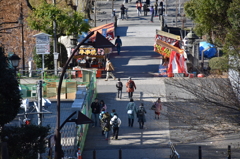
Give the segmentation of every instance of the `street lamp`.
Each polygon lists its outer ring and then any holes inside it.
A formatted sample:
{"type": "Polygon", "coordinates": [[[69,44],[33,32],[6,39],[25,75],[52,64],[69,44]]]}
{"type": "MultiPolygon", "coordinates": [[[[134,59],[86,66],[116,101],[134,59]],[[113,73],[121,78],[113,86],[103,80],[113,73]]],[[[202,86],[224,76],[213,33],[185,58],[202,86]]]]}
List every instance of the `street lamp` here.
{"type": "Polygon", "coordinates": [[[188,43],[191,45],[193,45],[193,41],[194,43],[195,39],[198,39],[198,36],[194,33],[192,27],[190,31],[188,34],[187,34],[185,38],[189,39],[188,40],[188,43]]]}
{"type": "Polygon", "coordinates": [[[19,56],[14,53],[9,59],[11,61],[13,68],[14,66],[15,72],[15,77],[16,75],[16,68],[18,67],[20,59],[21,59],[19,56]]]}
{"type": "Polygon", "coordinates": [[[198,37],[192,30],[192,27],[190,31],[186,36],[185,36],[187,44],[187,45],[184,46],[188,48],[189,48],[189,52],[191,53],[193,57],[192,60],[193,69],[195,72],[199,65],[199,41],[197,41],[198,37]]]}
{"type": "Polygon", "coordinates": [[[25,59],[24,54],[25,54],[24,50],[25,52],[24,47],[24,29],[23,20],[24,20],[23,16],[23,12],[22,3],[21,4],[21,8],[20,6],[21,11],[20,12],[20,16],[18,20],[18,23],[21,24],[22,39],[22,61],[23,75],[25,75],[25,59]]]}
{"type": "Polygon", "coordinates": [[[60,77],[58,86],[57,91],[57,118],[56,122],[55,137],[55,155],[54,159],[61,159],[61,141],[60,124],[60,103],[61,89],[64,76],[64,75],[66,72],[68,66],[73,57],[77,51],[80,47],[80,46],[84,44],[84,42],[90,38],[94,33],[95,32],[90,32],[77,46],[72,53],[66,62],[62,70],[61,76],[60,77]]]}

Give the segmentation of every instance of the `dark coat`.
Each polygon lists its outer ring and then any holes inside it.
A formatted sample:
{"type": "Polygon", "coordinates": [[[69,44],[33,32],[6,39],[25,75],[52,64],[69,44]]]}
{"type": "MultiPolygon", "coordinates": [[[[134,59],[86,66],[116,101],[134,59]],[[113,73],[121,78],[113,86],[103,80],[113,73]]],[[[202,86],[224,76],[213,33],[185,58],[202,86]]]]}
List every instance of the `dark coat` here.
{"type": "Polygon", "coordinates": [[[119,9],[121,10],[121,14],[125,14],[125,9],[127,9],[123,6],[119,9]]]}
{"type": "Polygon", "coordinates": [[[92,102],[91,106],[92,112],[92,113],[97,114],[99,114],[101,110],[100,106],[98,102],[92,102]]]}
{"type": "Polygon", "coordinates": [[[130,80],[126,83],[126,86],[127,90],[125,91],[130,92],[134,92],[134,89],[136,89],[136,85],[135,85],[134,81],[130,80]],[[131,82],[133,82],[133,88],[129,88],[130,81],[131,82]]]}
{"type": "Polygon", "coordinates": [[[147,113],[145,109],[145,108],[140,106],[137,111],[138,122],[143,122],[141,121],[146,122],[146,119],[145,114],[147,113]],[[144,115],[143,116],[139,116],[138,114],[139,110],[140,110],[143,109],[144,115]]]}
{"type": "Polygon", "coordinates": [[[121,81],[118,81],[116,84],[117,90],[122,90],[122,89],[123,85],[121,81]],[[118,87],[120,86],[122,86],[122,87],[118,87]],[[119,86],[118,85],[119,82],[119,86]]]}

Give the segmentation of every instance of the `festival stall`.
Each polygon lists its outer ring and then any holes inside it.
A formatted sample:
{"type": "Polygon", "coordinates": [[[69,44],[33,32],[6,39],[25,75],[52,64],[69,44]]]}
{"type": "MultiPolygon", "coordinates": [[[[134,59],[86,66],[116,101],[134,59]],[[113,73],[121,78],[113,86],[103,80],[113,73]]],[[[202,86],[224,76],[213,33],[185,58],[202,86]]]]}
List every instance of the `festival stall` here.
{"type": "Polygon", "coordinates": [[[115,36],[114,34],[115,26],[114,28],[114,23],[110,23],[106,24],[90,29],[91,33],[92,31],[96,32],[90,37],[90,41],[94,42],[95,41],[97,32],[99,32],[101,34],[109,40],[113,40],[115,36]]]}
{"type": "Polygon", "coordinates": [[[180,37],[172,34],[161,31],[157,31],[156,40],[154,46],[154,51],[159,53],[159,54],[163,55],[163,61],[162,65],[159,66],[159,70],[160,76],[164,76],[173,77],[173,73],[176,76],[182,76],[187,73],[187,70],[186,61],[184,57],[184,50],[179,48],[181,47],[180,37]]]}
{"type": "Polygon", "coordinates": [[[82,69],[92,69],[97,71],[96,76],[98,78],[102,76],[102,71],[106,70],[105,69],[105,63],[106,55],[111,52],[112,49],[110,48],[115,47],[112,43],[101,34],[98,32],[97,32],[92,36],[95,36],[95,41],[93,42],[87,43],[84,45],[80,46],[79,50],[75,56],[74,57],[75,62],[77,62],[77,66],[72,69],[78,71],[73,71],[73,73],[72,75],[76,77],[82,77],[82,69]]]}

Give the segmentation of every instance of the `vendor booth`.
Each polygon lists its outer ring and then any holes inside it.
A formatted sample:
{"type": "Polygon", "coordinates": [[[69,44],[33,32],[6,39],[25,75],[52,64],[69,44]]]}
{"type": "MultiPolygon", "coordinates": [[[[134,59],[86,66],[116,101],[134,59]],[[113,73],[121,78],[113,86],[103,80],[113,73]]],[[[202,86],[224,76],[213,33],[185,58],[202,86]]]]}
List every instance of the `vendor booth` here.
{"type": "Polygon", "coordinates": [[[165,35],[156,35],[156,40],[154,46],[154,51],[159,53],[159,54],[163,55],[163,62],[161,66],[160,64],[159,70],[160,76],[164,76],[173,77],[173,73],[176,76],[182,76],[187,73],[187,70],[186,61],[184,57],[184,50],[179,48],[181,47],[181,45],[180,38],[179,40],[175,38],[175,39],[166,36],[166,32],[165,35]]]}
{"type": "Polygon", "coordinates": [[[78,53],[73,57],[75,61],[77,64],[77,66],[72,69],[74,70],[78,70],[72,72],[72,76],[74,77],[74,76],[79,78],[82,77],[82,69],[92,69],[97,71],[96,77],[98,77],[98,78],[102,76],[102,71],[106,70],[105,69],[105,65],[106,55],[111,52],[113,46],[114,47],[115,47],[112,43],[101,34],[98,32],[97,31],[94,35],[95,40],[94,42],[86,43],[86,44],[81,46],[79,49],[78,53]]]}
{"type": "Polygon", "coordinates": [[[115,36],[114,34],[115,26],[114,28],[114,23],[109,23],[107,24],[106,24],[90,29],[91,33],[93,31],[95,32],[94,35],[93,34],[90,38],[90,41],[94,42],[96,39],[97,32],[101,34],[109,40],[113,40],[115,36]]]}

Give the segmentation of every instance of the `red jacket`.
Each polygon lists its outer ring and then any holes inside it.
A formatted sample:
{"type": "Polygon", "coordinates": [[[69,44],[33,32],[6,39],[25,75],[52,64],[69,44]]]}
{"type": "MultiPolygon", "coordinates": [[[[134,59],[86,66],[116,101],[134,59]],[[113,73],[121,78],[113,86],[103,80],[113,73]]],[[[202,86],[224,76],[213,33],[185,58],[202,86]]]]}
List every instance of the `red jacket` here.
{"type": "Polygon", "coordinates": [[[142,3],[138,2],[136,5],[136,8],[140,7],[141,9],[142,7],[142,3]]]}
{"type": "Polygon", "coordinates": [[[126,86],[127,90],[125,91],[130,92],[134,92],[134,89],[136,89],[136,85],[135,85],[134,81],[130,80],[126,83],[126,86]],[[134,83],[133,84],[133,88],[129,88],[130,82],[134,83]]]}

